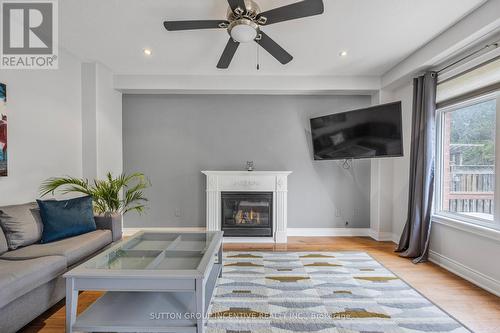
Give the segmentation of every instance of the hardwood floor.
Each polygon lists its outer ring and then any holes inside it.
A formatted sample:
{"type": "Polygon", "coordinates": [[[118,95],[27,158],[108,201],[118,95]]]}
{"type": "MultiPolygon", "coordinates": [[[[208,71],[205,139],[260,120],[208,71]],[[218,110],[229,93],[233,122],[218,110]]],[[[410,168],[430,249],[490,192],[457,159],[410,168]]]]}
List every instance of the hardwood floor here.
{"type": "MultiPolygon", "coordinates": [[[[290,237],[287,245],[261,244],[224,244],[224,250],[256,250],[279,251],[331,251],[354,250],[365,251],[429,299],[477,333],[500,333],[500,298],[479,288],[465,280],[431,263],[427,263],[415,265],[408,260],[400,257],[393,252],[394,242],[376,242],[370,238],[360,237],[290,237]]],[[[64,333],[65,317],[64,300],[25,327],[21,332],[64,333]]],[[[100,293],[94,292],[83,292],[79,298],[79,312],[83,311],[99,297],[100,293]]]]}

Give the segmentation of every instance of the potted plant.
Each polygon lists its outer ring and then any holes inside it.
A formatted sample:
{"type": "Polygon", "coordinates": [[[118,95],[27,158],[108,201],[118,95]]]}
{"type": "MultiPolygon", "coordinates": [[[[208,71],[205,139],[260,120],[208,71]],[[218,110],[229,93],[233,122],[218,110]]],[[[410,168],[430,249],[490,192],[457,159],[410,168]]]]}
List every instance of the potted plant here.
{"type": "Polygon", "coordinates": [[[95,180],[91,183],[86,178],[63,177],[51,178],[44,181],[40,187],[40,194],[42,197],[48,194],[53,194],[58,190],[61,194],[74,193],[79,193],[91,196],[93,200],[93,205],[95,216],[96,224],[105,226],[113,231],[113,242],[122,238],[122,219],[123,215],[134,210],[140,214],[146,209],[146,202],[149,200],[143,196],[143,190],[150,186],[150,183],[142,173],[135,173],[128,175],[122,174],[115,178],[109,171],[104,180],[95,180]]]}

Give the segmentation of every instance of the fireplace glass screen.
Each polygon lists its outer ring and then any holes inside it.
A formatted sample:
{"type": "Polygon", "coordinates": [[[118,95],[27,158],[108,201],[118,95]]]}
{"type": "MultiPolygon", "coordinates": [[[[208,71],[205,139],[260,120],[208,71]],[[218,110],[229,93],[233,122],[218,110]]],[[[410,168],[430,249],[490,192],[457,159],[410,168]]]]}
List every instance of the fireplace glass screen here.
{"type": "Polygon", "coordinates": [[[272,192],[222,192],[222,201],[221,228],[224,232],[224,236],[243,237],[272,237],[272,215],[273,196],[272,192]]]}

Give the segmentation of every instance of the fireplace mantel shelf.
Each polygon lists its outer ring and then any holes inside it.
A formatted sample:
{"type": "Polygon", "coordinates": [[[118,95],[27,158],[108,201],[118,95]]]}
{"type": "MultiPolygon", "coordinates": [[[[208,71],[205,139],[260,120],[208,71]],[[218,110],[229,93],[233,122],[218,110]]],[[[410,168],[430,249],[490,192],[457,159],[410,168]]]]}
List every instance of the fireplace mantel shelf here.
{"type": "Polygon", "coordinates": [[[207,198],[207,210],[206,215],[207,230],[212,231],[216,231],[221,230],[221,193],[233,191],[244,192],[273,192],[273,236],[266,239],[253,238],[249,239],[245,238],[240,240],[232,238],[228,241],[269,241],[279,243],[287,243],[287,206],[288,176],[293,172],[289,171],[201,171],[207,178],[206,186],[207,198]]]}

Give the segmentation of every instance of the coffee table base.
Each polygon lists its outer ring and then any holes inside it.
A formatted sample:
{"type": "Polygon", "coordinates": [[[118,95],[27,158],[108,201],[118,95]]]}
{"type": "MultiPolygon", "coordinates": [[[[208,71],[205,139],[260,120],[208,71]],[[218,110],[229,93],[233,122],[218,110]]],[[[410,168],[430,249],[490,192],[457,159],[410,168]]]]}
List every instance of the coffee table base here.
{"type": "Polygon", "coordinates": [[[222,246],[218,252],[218,263],[214,263],[209,274],[205,279],[201,278],[177,280],[168,279],[160,280],[152,280],[146,283],[137,280],[135,285],[126,279],[99,279],[79,277],[69,277],[66,281],[66,332],[151,332],[186,333],[204,333],[206,317],[217,279],[222,273],[222,246]],[[84,290],[102,290],[107,292],[80,315],[76,317],[78,298],[78,292],[84,290]]]}

